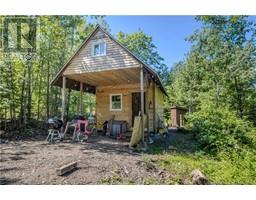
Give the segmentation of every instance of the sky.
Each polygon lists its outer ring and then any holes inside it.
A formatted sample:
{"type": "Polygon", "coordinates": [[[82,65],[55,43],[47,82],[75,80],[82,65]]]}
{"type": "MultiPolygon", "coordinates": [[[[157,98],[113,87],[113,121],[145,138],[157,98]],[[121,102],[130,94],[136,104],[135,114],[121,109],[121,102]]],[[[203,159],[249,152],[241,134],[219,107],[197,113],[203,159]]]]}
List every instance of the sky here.
{"type": "Polygon", "coordinates": [[[200,23],[195,21],[193,16],[106,16],[106,20],[110,27],[112,35],[116,35],[119,31],[123,31],[125,33],[130,33],[135,32],[141,29],[147,34],[153,37],[153,42],[156,46],[160,56],[164,58],[166,64],[170,69],[175,62],[181,61],[189,50],[191,45],[188,41],[185,41],[185,38],[191,35],[196,29],[200,28],[200,23]]]}
{"type": "MultiPolygon", "coordinates": [[[[200,29],[201,24],[194,19],[195,16],[137,16],[131,15],[133,16],[106,16],[106,22],[110,25],[111,33],[115,36],[119,31],[123,31],[125,33],[130,33],[138,31],[140,29],[153,38],[153,42],[156,46],[160,56],[164,58],[166,64],[170,69],[174,63],[178,62],[184,59],[185,55],[190,49],[191,45],[188,41],[185,41],[185,39],[192,34],[196,29],[200,29]]],[[[256,16],[249,16],[249,20],[256,22],[256,16]]]]}

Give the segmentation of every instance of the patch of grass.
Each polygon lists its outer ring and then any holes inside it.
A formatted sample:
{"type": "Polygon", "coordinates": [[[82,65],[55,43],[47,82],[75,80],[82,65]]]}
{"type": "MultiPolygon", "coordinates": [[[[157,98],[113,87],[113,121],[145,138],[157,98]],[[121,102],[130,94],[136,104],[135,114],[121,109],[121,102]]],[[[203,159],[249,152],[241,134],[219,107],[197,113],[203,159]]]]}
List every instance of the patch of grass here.
{"type": "Polygon", "coordinates": [[[107,176],[102,178],[100,181],[101,184],[114,185],[120,184],[127,185],[131,185],[135,184],[134,180],[133,180],[130,178],[129,177],[125,178],[121,177],[117,175],[110,175],[112,176],[107,176]]]}
{"type": "Polygon", "coordinates": [[[121,177],[117,175],[112,175],[114,176],[107,176],[101,179],[100,182],[103,184],[119,184],[123,181],[121,177]]]}
{"type": "Polygon", "coordinates": [[[148,177],[144,177],[143,179],[143,183],[142,181],[143,185],[154,185],[159,184],[154,178],[148,177]]]}
{"type": "Polygon", "coordinates": [[[250,156],[246,158],[242,157],[232,160],[225,158],[219,159],[210,157],[206,155],[188,154],[170,152],[162,155],[156,162],[157,165],[162,168],[167,170],[174,175],[170,181],[171,182],[178,182],[174,179],[182,179],[191,180],[190,175],[194,169],[198,169],[204,173],[208,179],[212,184],[256,184],[256,163],[254,158],[250,156]]]}
{"type": "Polygon", "coordinates": [[[148,148],[148,153],[151,154],[161,154],[165,152],[165,148],[164,147],[152,145],[153,146],[150,146],[149,150],[148,148]]]}
{"type": "MultiPolygon", "coordinates": [[[[208,154],[201,149],[199,144],[191,134],[170,134],[168,142],[168,145],[155,144],[149,145],[149,154],[154,154],[155,164],[159,167],[168,171],[172,175],[169,179],[169,183],[187,184],[191,184],[191,173],[194,169],[198,169],[205,174],[211,184],[256,184],[256,152],[252,149],[244,147],[241,151],[232,151],[224,153],[219,153],[218,155],[208,154]]],[[[144,160],[150,159],[151,155],[150,155],[144,160]]]]}

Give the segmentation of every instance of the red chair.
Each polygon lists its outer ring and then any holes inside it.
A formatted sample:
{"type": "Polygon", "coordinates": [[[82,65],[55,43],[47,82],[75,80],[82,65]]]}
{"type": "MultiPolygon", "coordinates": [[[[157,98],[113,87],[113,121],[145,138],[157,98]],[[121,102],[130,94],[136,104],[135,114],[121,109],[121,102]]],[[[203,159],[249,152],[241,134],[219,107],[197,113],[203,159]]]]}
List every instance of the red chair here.
{"type": "Polygon", "coordinates": [[[87,141],[88,137],[90,133],[91,132],[87,130],[87,129],[89,125],[89,121],[87,120],[77,120],[76,127],[75,135],[73,137],[74,141],[76,139],[78,141],[87,141]]]}

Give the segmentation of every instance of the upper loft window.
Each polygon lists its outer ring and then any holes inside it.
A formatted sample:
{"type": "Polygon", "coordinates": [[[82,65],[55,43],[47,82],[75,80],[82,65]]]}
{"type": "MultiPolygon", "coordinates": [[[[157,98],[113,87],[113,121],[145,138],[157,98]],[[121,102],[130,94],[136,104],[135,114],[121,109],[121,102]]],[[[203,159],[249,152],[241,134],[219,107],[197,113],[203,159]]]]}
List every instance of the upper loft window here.
{"type": "Polygon", "coordinates": [[[102,56],[106,55],[106,42],[104,40],[100,40],[95,42],[94,42],[92,46],[92,55],[95,56],[102,56]]]}

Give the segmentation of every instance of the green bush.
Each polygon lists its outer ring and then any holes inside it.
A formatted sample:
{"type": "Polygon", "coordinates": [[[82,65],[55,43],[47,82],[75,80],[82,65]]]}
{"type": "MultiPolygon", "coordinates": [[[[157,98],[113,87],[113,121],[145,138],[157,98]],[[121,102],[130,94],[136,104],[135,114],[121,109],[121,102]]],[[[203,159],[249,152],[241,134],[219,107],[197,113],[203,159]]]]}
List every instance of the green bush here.
{"type": "Polygon", "coordinates": [[[188,123],[204,150],[208,152],[214,153],[227,152],[238,152],[243,149],[250,148],[254,149],[256,146],[256,131],[252,124],[244,119],[238,118],[234,112],[230,111],[226,108],[217,108],[210,104],[201,107],[200,111],[195,112],[188,116],[188,123]]]}

